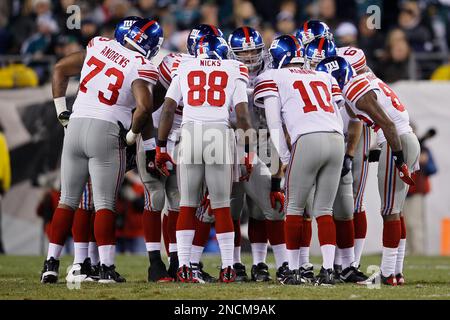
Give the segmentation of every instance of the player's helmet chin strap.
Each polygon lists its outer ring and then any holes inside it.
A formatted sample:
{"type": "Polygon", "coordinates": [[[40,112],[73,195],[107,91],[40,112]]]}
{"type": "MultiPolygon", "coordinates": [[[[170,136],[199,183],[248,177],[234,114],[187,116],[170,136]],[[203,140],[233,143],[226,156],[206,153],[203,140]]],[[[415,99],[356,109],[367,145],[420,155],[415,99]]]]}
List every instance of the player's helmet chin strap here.
{"type": "Polygon", "coordinates": [[[277,69],[280,69],[283,65],[283,64],[287,57],[287,55],[286,53],[280,61],[278,65],[277,69]]]}

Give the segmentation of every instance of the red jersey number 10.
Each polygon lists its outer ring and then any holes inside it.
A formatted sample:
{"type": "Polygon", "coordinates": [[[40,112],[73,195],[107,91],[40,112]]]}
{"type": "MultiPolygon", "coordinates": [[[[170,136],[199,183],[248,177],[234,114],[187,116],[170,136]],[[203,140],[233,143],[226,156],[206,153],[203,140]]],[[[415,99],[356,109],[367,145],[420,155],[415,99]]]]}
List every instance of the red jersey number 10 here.
{"type": "MultiPolygon", "coordinates": [[[[123,85],[124,79],[123,72],[113,67],[105,70],[105,75],[110,78],[111,76],[115,76],[115,82],[110,83],[107,89],[112,92],[109,99],[105,97],[105,93],[101,91],[98,92],[98,97],[99,101],[107,105],[111,106],[117,103],[119,95],[119,91],[123,85]]],[[[88,60],[87,65],[90,67],[94,65],[95,66],[83,79],[80,84],[80,91],[87,94],[87,89],[86,84],[90,81],[101,72],[102,72],[106,64],[93,56],[88,60]]]]}
{"type": "MultiPolygon", "coordinates": [[[[324,82],[320,81],[310,81],[309,85],[313,92],[316,101],[320,108],[324,110],[325,112],[334,113],[334,109],[332,105],[330,92],[327,86],[324,82]],[[320,90],[325,94],[325,100],[323,99],[320,90]]],[[[313,104],[309,95],[303,82],[299,80],[294,82],[293,87],[298,90],[301,96],[304,103],[303,111],[306,113],[317,111],[317,105],[313,104]]]]}

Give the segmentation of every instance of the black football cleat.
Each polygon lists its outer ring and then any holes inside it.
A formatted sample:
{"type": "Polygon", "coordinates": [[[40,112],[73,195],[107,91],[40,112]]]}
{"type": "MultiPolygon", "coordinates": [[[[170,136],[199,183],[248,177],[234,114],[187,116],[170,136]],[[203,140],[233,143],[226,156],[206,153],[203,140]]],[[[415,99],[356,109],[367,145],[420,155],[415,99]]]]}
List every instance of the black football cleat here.
{"type": "Polygon", "coordinates": [[[310,263],[304,263],[299,269],[301,278],[307,283],[312,284],[314,284],[316,280],[316,278],[314,274],[314,268],[312,264],[310,263]]]}
{"type": "Polygon", "coordinates": [[[356,283],[365,281],[367,278],[364,274],[357,269],[355,265],[350,265],[350,266],[341,271],[339,278],[341,282],[346,283],[356,283]]]}
{"type": "Polygon", "coordinates": [[[177,271],[179,267],[179,262],[177,252],[172,252],[168,255],[170,255],[170,260],[168,270],[167,270],[170,277],[174,279],[178,278],[177,277],[177,271]]]}
{"type": "Polygon", "coordinates": [[[285,273],[289,270],[288,263],[289,262],[285,262],[277,269],[276,273],[277,281],[280,282],[283,278],[285,273]]]}
{"type": "Polygon", "coordinates": [[[51,258],[45,261],[41,275],[40,281],[45,284],[48,283],[57,283],[58,279],[59,271],[59,260],[54,259],[56,258],[51,257],[51,258]]]}
{"type": "Polygon", "coordinates": [[[86,258],[82,263],[73,264],[68,272],[67,276],[66,277],[66,282],[71,283],[88,282],[92,282],[96,281],[95,279],[91,277],[92,269],[91,262],[90,258],[86,258]]]}
{"type": "Polygon", "coordinates": [[[334,273],[333,269],[325,269],[322,267],[316,279],[315,285],[318,286],[330,286],[335,285],[334,273]]]}
{"type": "Polygon", "coordinates": [[[253,265],[251,271],[251,280],[257,282],[262,282],[271,281],[272,279],[269,273],[267,264],[261,262],[256,265],[253,265]]]}
{"type": "Polygon", "coordinates": [[[234,269],[230,266],[227,267],[222,269],[221,270],[219,276],[219,282],[226,283],[231,283],[235,282],[236,277],[236,273],[234,269]]]}
{"type": "Polygon", "coordinates": [[[122,283],[126,282],[126,279],[119,274],[119,273],[115,271],[115,265],[107,266],[103,264],[100,267],[100,278],[98,282],[101,283],[107,284],[112,283],[122,283]]]}
{"type": "Polygon", "coordinates": [[[236,277],[235,282],[247,282],[249,281],[248,274],[247,276],[245,265],[244,265],[241,263],[236,263],[233,265],[233,269],[234,269],[236,273],[236,277]]]}
{"type": "Polygon", "coordinates": [[[148,269],[148,282],[156,282],[158,283],[173,282],[174,280],[168,273],[165,265],[161,260],[157,260],[152,262],[148,269]]]}
{"type": "Polygon", "coordinates": [[[202,262],[200,260],[199,264],[199,267],[202,274],[202,276],[205,282],[210,283],[214,283],[218,282],[218,279],[212,276],[207,272],[204,270],[204,266],[202,262]]]}
{"type": "Polygon", "coordinates": [[[397,281],[396,277],[392,274],[389,276],[385,276],[380,272],[376,272],[365,280],[366,281],[357,282],[357,284],[362,285],[375,285],[380,283],[389,286],[397,286],[397,281]]]}
{"type": "Polygon", "coordinates": [[[397,285],[400,286],[404,285],[405,283],[405,279],[403,274],[402,273],[398,273],[395,277],[396,277],[397,285]]]}
{"type": "Polygon", "coordinates": [[[100,279],[100,263],[98,263],[94,265],[91,265],[90,278],[94,281],[99,281],[100,279]]]}
{"type": "Polygon", "coordinates": [[[340,283],[340,275],[342,272],[342,265],[338,265],[334,264],[333,267],[334,275],[334,279],[339,281],[340,283]]]}
{"type": "Polygon", "coordinates": [[[292,270],[286,269],[288,270],[284,270],[283,274],[279,282],[284,285],[300,285],[306,282],[301,278],[300,269],[292,270]]]}
{"type": "Polygon", "coordinates": [[[193,277],[192,269],[189,267],[185,265],[182,266],[177,269],[177,276],[176,281],[184,283],[199,283],[198,279],[194,278],[193,277]]]}

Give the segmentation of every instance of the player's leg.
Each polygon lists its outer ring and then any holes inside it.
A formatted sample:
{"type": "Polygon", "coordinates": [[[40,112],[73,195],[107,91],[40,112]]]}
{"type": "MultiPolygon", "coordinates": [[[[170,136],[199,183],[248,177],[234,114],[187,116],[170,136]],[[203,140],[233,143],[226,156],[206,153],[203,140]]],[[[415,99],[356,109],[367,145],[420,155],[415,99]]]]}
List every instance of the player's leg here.
{"type": "Polygon", "coordinates": [[[176,169],[175,167],[172,173],[166,180],[165,188],[166,192],[166,199],[168,203],[167,222],[167,232],[169,243],[169,253],[170,263],[168,271],[169,271],[169,274],[176,275],[176,270],[179,268],[177,251],[176,234],[176,225],[179,213],[180,196],[177,182],[176,169]]]}
{"type": "Polygon", "coordinates": [[[368,157],[371,143],[371,129],[365,125],[364,125],[358,145],[354,156],[352,169],[353,183],[354,210],[354,214],[355,244],[355,264],[359,266],[364,246],[367,230],[367,221],[364,202],[364,195],[369,169],[368,157]]]}
{"type": "Polygon", "coordinates": [[[236,275],[233,269],[234,243],[235,234],[230,207],[230,200],[233,175],[234,143],[235,143],[234,132],[223,125],[209,125],[204,127],[213,131],[209,132],[214,135],[215,141],[214,147],[216,156],[210,158],[206,154],[204,155],[205,167],[205,178],[209,193],[212,212],[215,218],[216,237],[220,248],[222,263],[222,268],[220,274],[219,281],[224,282],[234,282],[236,275]],[[221,152],[222,157],[218,156],[221,152]]]}
{"type": "Polygon", "coordinates": [[[243,210],[245,193],[244,190],[244,182],[234,182],[232,186],[231,196],[230,203],[230,208],[233,221],[234,230],[235,234],[234,247],[234,259],[233,267],[236,273],[236,282],[243,282],[248,281],[248,277],[246,272],[245,265],[242,264],[241,257],[241,242],[240,221],[243,210]]]}
{"type": "Polygon", "coordinates": [[[148,269],[148,282],[164,282],[171,281],[165,265],[161,258],[161,214],[165,201],[165,193],[164,186],[166,178],[159,174],[155,176],[147,172],[145,151],[140,148],[140,138],[137,142],[139,146],[136,159],[139,175],[144,186],[144,197],[145,195],[144,210],[142,216],[142,222],[146,247],[150,265],[148,269]]]}
{"type": "Polygon", "coordinates": [[[195,230],[195,215],[200,203],[202,195],[202,188],[205,172],[205,167],[202,161],[202,157],[203,145],[198,141],[194,142],[195,138],[194,135],[195,125],[192,123],[188,123],[182,126],[181,139],[179,150],[179,163],[177,169],[178,185],[180,193],[180,208],[176,228],[176,236],[179,264],[179,268],[177,272],[177,280],[184,282],[192,282],[192,274],[190,266],[190,259],[192,243],[194,238],[195,230]]]}
{"type": "Polygon", "coordinates": [[[95,238],[94,228],[95,220],[95,208],[93,208],[91,216],[90,225],[89,230],[90,228],[90,233],[88,251],[88,256],[91,262],[92,269],[91,272],[91,278],[92,278],[96,281],[98,281],[100,276],[100,264],[98,248],[95,238]]]}
{"type": "Polygon", "coordinates": [[[311,215],[314,197],[315,189],[314,185],[312,189],[308,196],[305,209],[303,216],[303,223],[302,232],[300,240],[299,258],[300,272],[301,278],[305,280],[305,282],[310,283],[315,283],[314,265],[310,263],[310,247],[312,236],[312,215],[311,215]]]}
{"type": "Polygon", "coordinates": [[[318,229],[318,236],[322,254],[322,267],[317,279],[316,283],[320,285],[334,284],[333,268],[336,244],[336,227],[332,215],[332,208],[339,185],[340,177],[344,155],[344,140],[342,135],[335,133],[317,133],[315,139],[316,145],[320,146],[320,153],[322,156],[322,165],[316,178],[316,188],[313,202],[312,215],[316,218],[318,229]]]}
{"type": "Polygon", "coordinates": [[[87,152],[89,156],[89,173],[91,178],[94,204],[96,210],[96,214],[94,228],[95,236],[98,246],[100,262],[100,283],[110,283],[125,282],[125,279],[118,274],[115,270],[115,245],[116,241],[115,232],[116,216],[115,207],[117,195],[120,187],[123,181],[125,171],[126,159],[125,149],[121,144],[119,136],[119,128],[116,124],[105,121],[90,118],[91,124],[90,138],[87,142],[87,152]]]}
{"type": "Polygon", "coordinates": [[[42,271],[41,278],[41,283],[53,283],[57,282],[59,269],[59,258],[65,242],[71,231],[74,217],[74,212],[78,206],[82,192],[88,178],[88,159],[85,154],[83,146],[80,143],[80,137],[85,137],[87,129],[85,125],[87,121],[84,119],[73,119],[69,125],[65,135],[64,140],[61,162],[61,196],[59,204],[54,213],[51,224],[51,229],[47,257],[42,271]]]}

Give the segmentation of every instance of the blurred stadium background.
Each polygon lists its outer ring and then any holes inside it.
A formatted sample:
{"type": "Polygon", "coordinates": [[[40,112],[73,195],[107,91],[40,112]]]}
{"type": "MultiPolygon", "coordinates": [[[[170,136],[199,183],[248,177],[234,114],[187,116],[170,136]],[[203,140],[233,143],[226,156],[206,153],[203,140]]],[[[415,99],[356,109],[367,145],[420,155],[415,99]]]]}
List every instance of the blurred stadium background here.
{"type": "MultiPolygon", "coordinates": [[[[410,254],[450,255],[450,199],[448,192],[450,177],[450,149],[447,144],[450,133],[450,63],[448,49],[450,42],[450,0],[401,1],[385,0],[206,0],[100,0],[94,1],[60,0],[5,0],[0,2],[0,139],[0,162],[0,211],[3,248],[7,254],[43,254],[46,244],[46,228],[58,200],[60,157],[64,132],[56,118],[51,95],[50,78],[53,65],[59,58],[82,49],[94,35],[113,37],[114,27],[121,18],[131,15],[156,18],[163,26],[165,38],[162,51],[155,59],[155,64],[169,51],[185,52],[186,37],[192,27],[200,23],[216,24],[228,35],[236,26],[248,25],[257,28],[263,35],[267,47],[278,34],[292,33],[306,20],[312,18],[324,20],[331,28],[338,46],[349,45],[358,46],[365,51],[369,65],[380,78],[390,83],[408,109],[419,138],[431,137],[423,140],[419,183],[408,199],[407,219],[413,224],[408,236],[417,244],[409,249],[410,254]],[[367,22],[372,16],[366,12],[371,4],[380,7],[381,29],[369,29],[367,22]],[[80,23],[78,28],[68,30],[68,21],[80,23]],[[80,10],[70,10],[76,4],[80,10]],[[11,179],[7,178],[10,164],[11,179]]],[[[120,194],[117,232],[120,250],[131,252],[144,252],[140,215],[143,205],[143,189],[136,174],[130,172],[120,194]]],[[[376,176],[376,164],[371,164],[366,200],[369,223],[366,253],[376,253],[381,251],[381,224],[376,176]]],[[[68,95],[69,106],[73,101],[78,84],[75,79],[70,85],[68,95]]],[[[317,241],[314,237],[314,252],[318,254],[317,241]]],[[[217,251],[212,240],[210,251],[217,251]]],[[[247,228],[244,224],[243,233],[245,238],[247,228]]]]}

